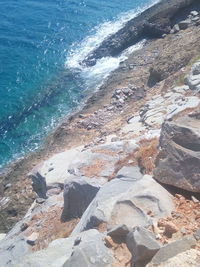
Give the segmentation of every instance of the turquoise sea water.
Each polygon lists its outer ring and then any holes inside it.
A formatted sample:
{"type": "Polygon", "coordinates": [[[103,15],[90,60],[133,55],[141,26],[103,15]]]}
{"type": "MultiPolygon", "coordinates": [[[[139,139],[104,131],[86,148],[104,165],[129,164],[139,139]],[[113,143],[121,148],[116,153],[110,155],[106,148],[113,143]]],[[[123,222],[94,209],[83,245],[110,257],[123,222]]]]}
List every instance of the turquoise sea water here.
{"type": "Polygon", "coordinates": [[[110,71],[116,68],[125,55],[118,58],[102,59],[92,68],[82,68],[79,63],[93,47],[98,45],[104,38],[121,27],[124,22],[133,17],[141,10],[156,1],[147,0],[35,0],[0,0],[0,167],[32,150],[38,148],[44,138],[59,122],[63,116],[68,114],[78,107],[86,96],[94,90],[110,71]]]}

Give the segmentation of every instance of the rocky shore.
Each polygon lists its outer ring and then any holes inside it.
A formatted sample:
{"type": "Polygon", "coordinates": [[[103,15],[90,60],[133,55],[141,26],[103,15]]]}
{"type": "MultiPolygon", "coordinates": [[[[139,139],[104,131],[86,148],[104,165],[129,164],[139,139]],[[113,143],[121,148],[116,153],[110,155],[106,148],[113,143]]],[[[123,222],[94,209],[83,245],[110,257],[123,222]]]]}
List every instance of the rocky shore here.
{"type": "MultiPolygon", "coordinates": [[[[198,266],[200,259],[200,98],[200,8],[199,1],[185,0],[164,1],[144,13],[146,24],[152,30],[159,26],[161,14],[165,17],[164,24],[168,30],[151,37],[141,49],[132,53],[108,79],[104,85],[88,100],[83,110],[75,114],[65,121],[48,137],[44,146],[41,150],[14,164],[10,170],[1,177],[0,188],[0,266],[64,267],[93,266],[132,266],[136,267],[149,266],[198,266]],[[156,17],[160,19],[152,21],[156,17]]],[[[142,20],[137,19],[127,23],[141,26],[142,20]]],[[[93,60],[99,52],[95,52],[88,60],[93,60]]],[[[117,35],[127,32],[127,25],[117,35]]],[[[105,41],[113,47],[110,39],[105,41]]],[[[118,41],[123,49],[125,45],[118,41]]],[[[127,46],[134,43],[128,41],[127,46]]],[[[107,43],[103,43],[99,51],[107,43]]]]}

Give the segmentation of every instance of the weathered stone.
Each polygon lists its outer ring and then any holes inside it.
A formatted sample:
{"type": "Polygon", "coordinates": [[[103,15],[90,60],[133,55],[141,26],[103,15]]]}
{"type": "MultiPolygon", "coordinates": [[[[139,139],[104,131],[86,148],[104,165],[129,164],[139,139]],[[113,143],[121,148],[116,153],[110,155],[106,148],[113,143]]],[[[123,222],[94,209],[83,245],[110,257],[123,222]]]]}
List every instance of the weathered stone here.
{"type": "Polygon", "coordinates": [[[103,267],[112,266],[112,261],[113,261],[111,253],[105,246],[103,241],[103,237],[97,232],[96,235],[94,235],[89,239],[85,241],[82,241],[78,246],[73,249],[73,252],[70,258],[64,263],[63,267],[80,267],[80,263],[82,267],[94,266],[92,267],[103,267]]]}
{"type": "Polygon", "coordinates": [[[200,61],[198,61],[193,65],[192,70],[192,74],[195,75],[200,75],[200,61]]]}
{"type": "Polygon", "coordinates": [[[133,267],[135,263],[138,266],[144,266],[148,263],[161,247],[161,246],[156,240],[154,235],[149,231],[142,227],[135,227],[132,232],[128,234],[126,242],[129,249],[132,255],[132,265],[133,267]]]}
{"type": "Polygon", "coordinates": [[[179,25],[177,24],[175,24],[173,28],[175,34],[176,33],[180,31],[179,25]]]}
{"type": "Polygon", "coordinates": [[[189,86],[191,90],[197,90],[197,88],[200,84],[200,74],[198,75],[194,75],[188,74],[190,75],[186,76],[185,81],[184,79],[185,84],[189,86]]]}
{"type": "Polygon", "coordinates": [[[194,247],[196,243],[196,240],[192,237],[184,237],[183,239],[173,242],[161,248],[155,255],[152,260],[150,265],[148,266],[151,266],[151,264],[155,264],[158,265],[166,261],[180,253],[181,253],[190,249],[194,247]]]}
{"type": "Polygon", "coordinates": [[[35,232],[33,233],[27,238],[27,242],[28,244],[33,246],[33,244],[34,246],[36,241],[37,241],[39,234],[35,232]]]}
{"type": "Polygon", "coordinates": [[[46,195],[47,191],[47,187],[45,178],[37,171],[34,171],[34,170],[28,174],[29,178],[33,179],[32,180],[32,185],[33,189],[37,194],[39,197],[40,198],[46,199],[47,197],[46,195]]]}
{"type": "Polygon", "coordinates": [[[134,174],[135,169],[133,166],[132,178],[125,176],[121,176],[104,185],[99,191],[94,199],[84,213],[80,221],[72,233],[78,233],[91,228],[96,227],[103,222],[106,222],[109,229],[121,224],[124,224],[128,227],[132,227],[140,225],[145,226],[151,224],[152,220],[156,220],[161,217],[169,215],[173,209],[173,205],[170,194],[154,180],[153,180],[151,176],[146,175],[142,178],[138,179],[138,173],[134,174]],[[154,215],[153,218],[148,215],[150,209],[154,215]]]}
{"type": "Polygon", "coordinates": [[[200,240],[200,227],[194,234],[195,239],[198,241],[200,240]]]}
{"type": "Polygon", "coordinates": [[[130,231],[130,227],[129,229],[126,225],[120,225],[116,226],[115,228],[113,228],[107,232],[107,235],[111,236],[113,238],[119,238],[123,240],[125,239],[127,235],[130,231]]]}
{"type": "Polygon", "coordinates": [[[12,266],[19,267],[26,267],[31,266],[44,267],[55,266],[59,267],[66,266],[70,266],[79,267],[80,265],[84,267],[93,266],[112,266],[112,257],[111,253],[107,247],[105,246],[103,241],[104,235],[100,234],[98,231],[93,229],[82,233],[76,236],[71,237],[67,238],[58,239],[52,242],[47,249],[42,250],[25,256],[25,257],[18,258],[13,262],[12,266]],[[74,244],[76,239],[80,238],[81,240],[79,244],[75,246],[74,244]]]}
{"type": "Polygon", "coordinates": [[[158,265],[157,264],[149,263],[146,267],[183,267],[189,267],[189,266],[193,267],[197,267],[200,265],[198,264],[200,261],[200,251],[195,249],[191,249],[184,252],[180,253],[164,262],[158,265]]]}
{"type": "Polygon", "coordinates": [[[192,20],[189,19],[179,22],[179,25],[178,23],[180,30],[184,30],[188,28],[190,26],[191,22],[191,21],[192,20]]]}
{"type": "Polygon", "coordinates": [[[74,180],[72,177],[71,181],[67,180],[64,186],[64,207],[61,218],[63,222],[64,222],[73,218],[80,218],[88,206],[96,195],[102,184],[101,183],[98,179],[89,179],[83,178],[77,179],[75,176],[74,180]]]}
{"type": "Polygon", "coordinates": [[[199,13],[198,12],[194,10],[195,11],[191,11],[190,14],[195,17],[196,15],[197,17],[199,13]]]}
{"type": "Polygon", "coordinates": [[[200,192],[200,153],[199,155],[200,147],[200,121],[197,117],[193,117],[183,116],[176,120],[170,122],[168,121],[163,124],[162,128],[160,141],[161,149],[158,155],[156,162],[156,168],[154,174],[156,179],[161,182],[167,184],[175,186],[189,191],[196,192],[200,192]]]}

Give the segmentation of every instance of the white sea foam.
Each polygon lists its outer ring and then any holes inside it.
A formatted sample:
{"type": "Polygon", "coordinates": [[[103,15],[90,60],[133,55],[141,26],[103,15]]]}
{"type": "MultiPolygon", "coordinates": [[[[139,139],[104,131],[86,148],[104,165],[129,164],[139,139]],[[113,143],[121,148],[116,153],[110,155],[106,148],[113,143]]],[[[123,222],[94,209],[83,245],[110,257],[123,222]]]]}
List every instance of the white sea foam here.
{"type": "Polygon", "coordinates": [[[141,48],[144,43],[144,40],[133,46],[125,50],[122,54],[117,57],[108,57],[102,58],[98,60],[95,66],[90,67],[86,67],[80,64],[87,56],[91,52],[96,48],[110,35],[116,33],[119,29],[123,27],[126,22],[135,17],[144,10],[160,1],[158,0],[152,0],[150,3],[142,8],[138,8],[122,14],[113,21],[106,22],[101,24],[93,30],[95,33],[90,35],[83,40],[80,44],[74,43],[71,48],[70,52],[68,53],[65,65],[67,66],[65,67],[73,70],[79,71],[86,82],[86,87],[91,87],[96,85],[94,84],[99,84],[100,80],[102,82],[108,76],[111,71],[115,70],[119,66],[120,62],[122,62],[126,59],[128,54],[132,52],[141,48]]]}

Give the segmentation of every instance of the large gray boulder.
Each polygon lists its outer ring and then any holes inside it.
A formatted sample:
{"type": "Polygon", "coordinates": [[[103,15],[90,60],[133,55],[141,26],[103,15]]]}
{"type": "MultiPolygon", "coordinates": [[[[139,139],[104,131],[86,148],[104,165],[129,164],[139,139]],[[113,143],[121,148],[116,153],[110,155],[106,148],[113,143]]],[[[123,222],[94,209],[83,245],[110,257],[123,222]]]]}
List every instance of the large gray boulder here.
{"type": "Polygon", "coordinates": [[[18,259],[9,266],[22,267],[60,267],[67,266],[74,267],[85,266],[89,267],[108,266],[112,266],[112,255],[108,248],[104,244],[104,240],[103,242],[104,235],[99,233],[97,230],[92,229],[75,236],[56,240],[51,243],[48,248],[25,256],[18,259]]]}
{"type": "Polygon", "coordinates": [[[153,257],[156,253],[161,247],[161,245],[156,241],[155,237],[151,232],[146,229],[142,227],[135,227],[132,232],[129,233],[126,240],[127,245],[132,255],[132,265],[136,264],[138,266],[146,266],[146,265],[153,257]]]}
{"type": "Polygon", "coordinates": [[[82,178],[76,178],[76,176],[73,180],[73,177],[70,181],[66,180],[64,187],[64,207],[61,218],[63,222],[64,222],[73,218],[80,218],[99,190],[102,184],[101,180],[96,179],[82,178]]]}
{"type": "Polygon", "coordinates": [[[181,117],[174,121],[168,122],[170,121],[165,122],[162,127],[160,142],[161,149],[158,155],[156,162],[156,168],[154,174],[156,179],[161,182],[165,184],[172,185],[189,191],[196,192],[200,192],[200,119],[198,115],[193,117],[185,116],[181,117]]]}
{"type": "Polygon", "coordinates": [[[173,205],[171,195],[150,176],[147,175],[143,176],[138,174],[138,167],[132,167],[132,177],[127,177],[126,175],[130,176],[130,172],[125,171],[125,175],[123,176],[121,170],[119,177],[104,185],[99,191],[94,199],[84,213],[80,221],[74,230],[72,234],[78,233],[98,226],[104,221],[107,225],[108,229],[114,228],[116,226],[124,224],[128,227],[143,226],[150,225],[152,221],[164,216],[168,216],[173,209],[173,205]],[[150,211],[152,216],[148,215],[150,211]]]}

